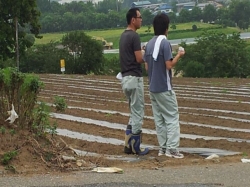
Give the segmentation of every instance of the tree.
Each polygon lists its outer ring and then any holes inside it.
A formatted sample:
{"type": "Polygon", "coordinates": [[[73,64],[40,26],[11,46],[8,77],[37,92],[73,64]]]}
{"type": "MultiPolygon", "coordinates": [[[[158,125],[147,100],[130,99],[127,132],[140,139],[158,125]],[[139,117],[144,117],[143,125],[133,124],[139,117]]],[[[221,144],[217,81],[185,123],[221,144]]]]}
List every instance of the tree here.
{"type": "Polygon", "coordinates": [[[98,41],[91,38],[82,31],[72,31],[74,32],[70,32],[63,36],[62,40],[62,44],[71,52],[75,54],[76,58],[75,59],[74,69],[74,73],[84,74],[88,74],[92,72],[96,74],[100,74],[103,70],[103,47],[102,43],[98,41]]]}
{"type": "Polygon", "coordinates": [[[119,12],[115,11],[111,11],[107,14],[105,14],[107,15],[103,17],[106,17],[106,20],[105,20],[100,24],[103,25],[103,28],[108,28],[112,27],[113,28],[121,26],[124,27],[122,26],[127,26],[125,25],[121,25],[122,21],[124,21],[124,19],[119,12]]]}
{"type": "Polygon", "coordinates": [[[230,5],[229,8],[229,13],[232,20],[242,29],[248,29],[248,27],[250,23],[250,17],[249,19],[250,11],[250,1],[248,0],[233,0],[230,5]]]}
{"type": "Polygon", "coordinates": [[[228,37],[225,33],[211,32],[204,32],[200,37],[196,38],[196,44],[189,45],[183,44],[182,46],[185,48],[186,54],[176,66],[175,69],[177,73],[183,70],[184,76],[201,77],[241,77],[246,78],[250,73],[250,61],[249,57],[250,53],[247,48],[247,44],[246,41],[241,39],[239,33],[234,33],[228,37]],[[192,65],[197,71],[197,75],[192,69],[192,71],[190,69],[192,65]],[[203,75],[199,74],[204,71],[203,75]],[[186,72],[190,70],[191,72],[186,72]]]}
{"type": "Polygon", "coordinates": [[[40,10],[38,11],[45,12],[50,12],[51,10],[50,4],[50,0],[36,0],[38,9],[40,10]]]}
{"type": "Polygon", "coordinates": [[[249,22],[245,22],[241,20],[240,20],[238,24],[238,27],[241,29],[245,30],[246,29],[247,30],[249,26],[249,22]]]}
{"type": "Polygon", "coordinates": [[[75,29],[74,26],[74,16],[72,12],[65,12],[63,15],[63,24],[64,22],[63,26],[63,30],[71,31],[75,29]]]}
{"type": "Polygon", "coordinates": [[[171,3],[171,4],[173,8],[172,9],[175,14],[177,12],[177,8],[176,4],[178,4],[178,1],[177,0],[173,0],[171,3]]]}
{"type": "Polygon", "coordinates": [[[51,12],[61,14],[59,13],[64,13],[65,12],[64,7],[65,6],[60,4],[56,1],[52,1],[50,4],[50,6],[51,12]]]}
{"type": "Polygon", "coordinates": [[[84,22],[84,17],[85,19],[84,13],[81,13],[77,14],[75,18],[75,22],[77,23],[76,28],[76,30],[83,30],[84,28],[85,23],[84,22]]]}
{"type": "Polygon", "coordinates": [[[202,10],[198,7],[197,6],[195,7],[191,10],[191,21],[200,21],[202,18],[202,10]]]}
{"type": "Polygon", "coordinates": [[[229,19],[230,16],[228,8],[221,8],[217,10],[217,15],[219,20],[222,20],[229,19]]]}
{"type": "Polygon", "coordinates": [[[56,74],[61,73],[60,70],[60,60],[63,59],[65,60],[65,73],[73,73],[74,71],[73,67],[74,63],[74,57],[67,49],[63,49],[61,46],[54,42],[49,42],[51,43],[41,45],[37,45],[30,48],[25,52],[25,56],[23,56],[20,60],[20,68],[21,72],[26,72],[31,73],[29,72],[38,73],[52,73],[56,74]]]}
{"type": "Polygon", "coordinates": [[[216,9],[213,5],[209,4],[210,5],[206,5],[203,11],[203,21],[206,22],[211,22],[216,20],[217,18],[217,13],[216,9]]]}
{"type": "Polygon", "coordinates": [[[98,4],[96,6],[96,8],[97,12],[102,13],[107,13],[111,10],[116,10],[118,12],[120,9],[121,11],[121,3],[117,0],[105,0],[98,2],[98,4]]]}
{"type": "Polygon", "coordinates": [[[189,11],[186,9],[182,9],[180,13],[178,18],[179,20],[179,22],[183,23],[191,21],[191,15],[190,11],[189,11]]]}
{"type": "Polygon", "coordinates": [[[99,26],[97,27],[102,29],[105,28],[109,28],[107,27],[111,24],[115,24],[115,28],[117,24],[117,21],[113,20],[118,18],[119,17],[115,17],[111,16],[114,14],[110,13],[106,14],[102,13],[99,13],[95,15],[96,19],[94,20],[96,20],[95,24],[99,26]],[[109,20],[108,18],[109,16],[109,20]]]}
{"type": "Polygon", "coordinates": [[[176,23],[177,21],[177,17],[175,13],[173,12],[169,12],[168,15],[171,23],[176,23]]]}
{"type": "Polygon", "coordinates": [[[231,27],[235,27],[235,25],[234,20],[233,22],[230,18],[230,16],[228,8],[221,8],[217,10],[217,17],[218,15],[217,19],[218,18],[216,22],[214,23],[222,25],[223,27],[227,27],[227,26],[231,27]]]}
{"type": "Polygon", "coordinates": [[[135,2],[135,0],[124,0],[122,3],[122,8],[125,9],[130,8],[133,2],[135,2]]]}
{"type": "MultiPolygon", "coordinates": [[[[38,21],[39,15],[40,17],[40,13],[37,9],[36,0],[14,0],[8,1],[4,0],[0,0],[0,51],[0,55],[3,59],[10,58],[14,57],[15,52],[16,38],[16,22],[18,22],[18,28],[29,28],[30,32],[36,36],[37,38],[41,27],[38,21]]],[[[19,34],[19,43],[22,43],[24,48],[27,47],[25,37],[26,33],[23,29],[19,34]]],[[[23,51],[25,50],[20,50],[23,51]]]]}
{"type": "Polygon", "coordinates": [[[141,14],[143,18],[142,22],[144,26],[145,25],[152,25],[152,20],[153,22],[154,15],[152,15],[152,13],[147,9],[145,10],[141,10],[141,14]]]}

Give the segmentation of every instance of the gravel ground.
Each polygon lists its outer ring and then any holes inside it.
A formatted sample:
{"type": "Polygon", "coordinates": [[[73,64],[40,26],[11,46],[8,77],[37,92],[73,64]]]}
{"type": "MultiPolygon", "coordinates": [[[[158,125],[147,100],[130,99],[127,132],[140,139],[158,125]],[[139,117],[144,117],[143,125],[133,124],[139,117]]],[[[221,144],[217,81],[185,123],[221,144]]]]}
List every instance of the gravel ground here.
{"type": "Polygon", "coordinates": [[[77,187],[217,187],[221,186],[230,187],[245,187],[250,186],[250,163],[238,163],[236,164],[215,165],[201,166],[191,166],[175,167],[163,168],[156,170],[134,169],[125,169],[123,174],[94,173],[81,171],[69,173],[65,173],[54,175],[50,174],[27,176],[8,176],[0,175],[0,187],[70,187],[68,186],[77,187]]]}

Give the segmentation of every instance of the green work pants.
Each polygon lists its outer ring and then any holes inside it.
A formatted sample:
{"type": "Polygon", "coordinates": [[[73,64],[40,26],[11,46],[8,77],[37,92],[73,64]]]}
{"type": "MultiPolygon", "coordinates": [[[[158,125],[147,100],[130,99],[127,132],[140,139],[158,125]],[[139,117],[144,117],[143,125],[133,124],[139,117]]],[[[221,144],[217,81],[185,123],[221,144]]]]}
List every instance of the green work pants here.
{"type": "Polygon", "coordinates": [[[154,93],[150,92],[150,96],[152,107],[155,125],[156,127],[157,137],[160,148],[165,149],[167,149],[176,150],[179,145],[180,137],[179,115],[178,109],[178,105],[175,92],[173,90],[159,93],[154,93]]]}
{"type": "Polygon", "coordinates": [[[132,132],[133,134],[137,134],[141,132],[142,124],[143,124],[144,110],[144,90],[143,77],[127,76],[126,76],[122,78],[122,89],[127,98],[129,103],[130,113],[129,122],[128,124],[132,126],[132,132]]]}

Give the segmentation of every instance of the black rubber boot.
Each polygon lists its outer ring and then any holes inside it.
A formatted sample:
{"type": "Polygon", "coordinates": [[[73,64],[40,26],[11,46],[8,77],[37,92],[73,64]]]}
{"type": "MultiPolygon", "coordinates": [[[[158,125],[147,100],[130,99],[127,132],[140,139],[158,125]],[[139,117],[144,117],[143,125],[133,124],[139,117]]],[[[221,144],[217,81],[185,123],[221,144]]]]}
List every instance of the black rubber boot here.
{"type": "Polygon", "coordinates": [[[142,133],[141,132],[137,134],[132,134],[131,139],[130,146],[131,144],[132,152],[135,154],[142,155],[146,155],[149,151],[149,149],[147,148],[140,148],[141,140],[142,133]]]}

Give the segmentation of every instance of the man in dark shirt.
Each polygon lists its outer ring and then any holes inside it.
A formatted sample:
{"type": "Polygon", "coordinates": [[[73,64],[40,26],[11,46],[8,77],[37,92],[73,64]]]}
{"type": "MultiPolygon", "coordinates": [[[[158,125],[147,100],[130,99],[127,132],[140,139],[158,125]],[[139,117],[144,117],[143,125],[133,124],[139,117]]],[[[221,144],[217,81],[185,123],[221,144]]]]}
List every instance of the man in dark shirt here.
{"type": "Polygon", "coordinates": [[[143,122],[144,112],[144,88],[141,63],[143,63],[143,54],[141,48],[141,44],[139,36],[135,31],[141,27],[142,19],[140,12],[138,8],[131,8],[127,13],[126,17],[128,25],[126,29],[122,34],[120,38],[119,49],[121,70],[122,76],[122,88],[129,102],[130,116],[127,128],[125,134],[125,145],[124,152],[128,154],[134,153],[135,154],[144,155],[149,152],[148,148],[143,149],[140,147],[141,141],[141,130],[143,122]]]}

